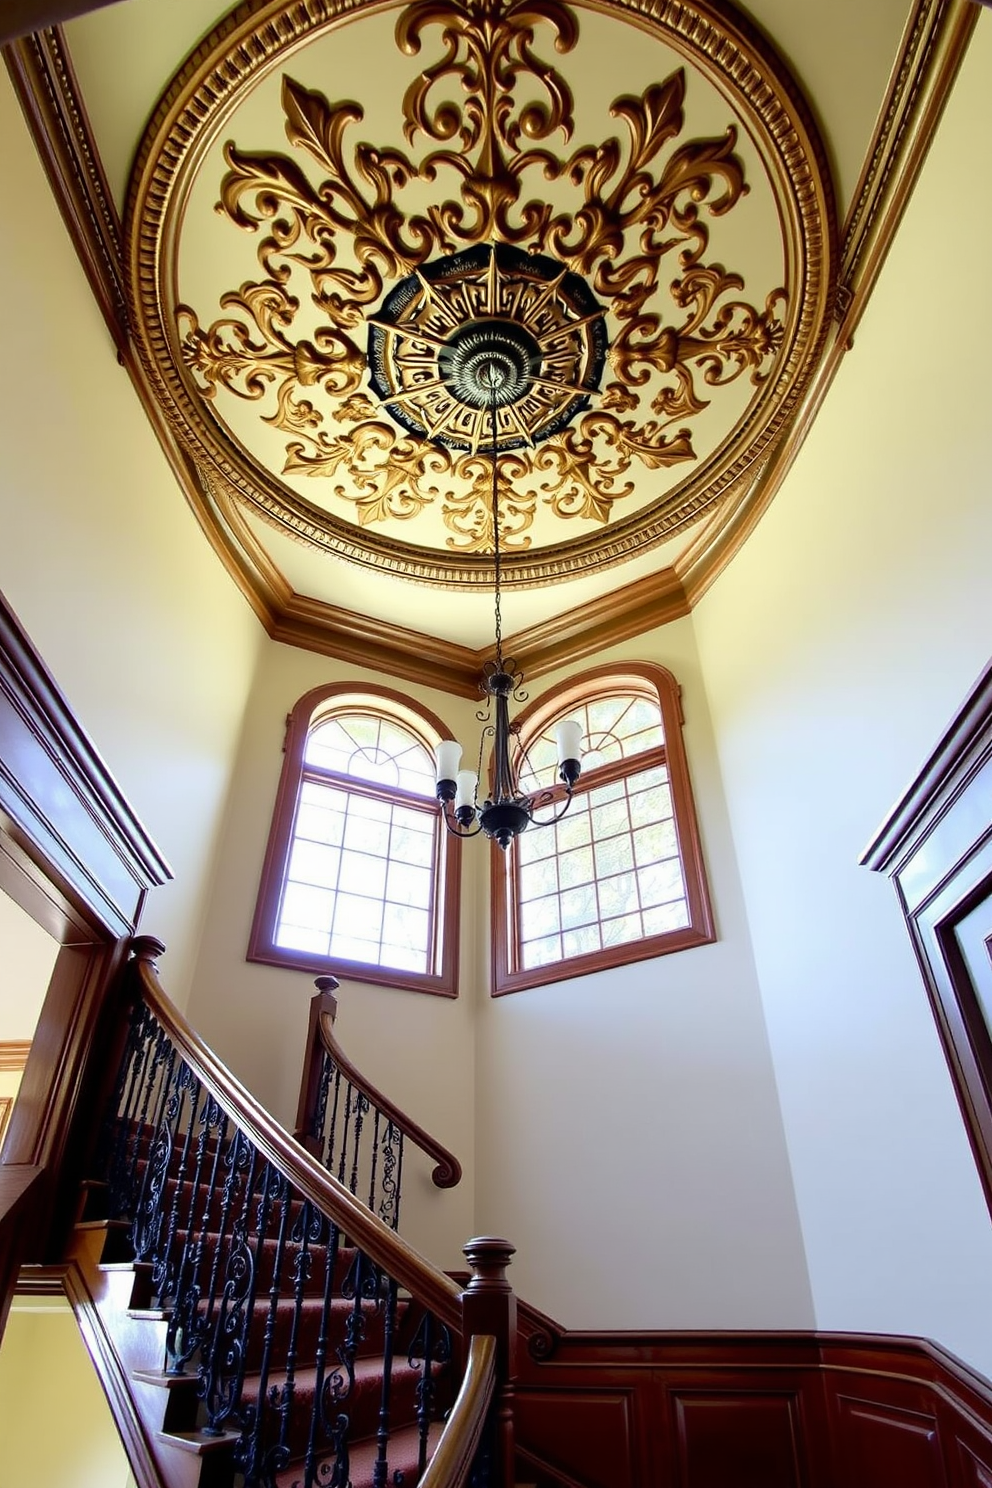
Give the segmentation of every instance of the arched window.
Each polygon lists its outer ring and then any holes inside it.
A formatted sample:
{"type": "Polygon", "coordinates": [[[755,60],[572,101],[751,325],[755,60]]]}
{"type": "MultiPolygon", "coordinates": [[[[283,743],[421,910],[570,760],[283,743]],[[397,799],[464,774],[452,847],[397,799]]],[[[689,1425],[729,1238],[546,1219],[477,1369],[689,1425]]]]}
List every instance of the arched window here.
{"type": "Polygon", "coordinates": [[[557,825],[528,827],[505,855],[494,851],[494,993],[498,995],[706,943],[715,937],[683,744],[678,683],[666,669],[646,664],[630,664],[591,671],[579,682],[535,704],[521,715],[517,775],[523,791],[557,789],[556,723],[567,717],[582,722],[583,768],[570,809],[557,825]]]}
{"type": "Polygon", "coordinates": [[[335,685],[317,689],[301,699],[289,717],[284,763],[248,953],[250,961],[457,996],[458,841],[442,830],[434,790],[434,748],[451,734],[438,718],[387,689],[335,685]]]}

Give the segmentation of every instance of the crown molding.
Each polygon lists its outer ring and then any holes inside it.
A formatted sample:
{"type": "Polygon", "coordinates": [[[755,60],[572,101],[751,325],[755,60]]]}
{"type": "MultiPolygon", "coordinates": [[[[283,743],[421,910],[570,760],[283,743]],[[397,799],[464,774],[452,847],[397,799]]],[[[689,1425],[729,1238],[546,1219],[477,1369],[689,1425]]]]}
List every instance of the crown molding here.
{"type": "Polygon", "coordinates": [[[122,266],[122,236],[121,223],[91,129],[60,26],[31,34],[2,48],[9,73],[57,203],[121,361],[126,356],[129,342],[129,324],[122,266]]]}
{"type": "MultiPolygon", "coordinates": [[[[531,677],[564,667],[690,613],[742,545],[774,497],[804,441],[857,326],[901,219],[980,12],[973,0],[918,0],[907,29],[844,229],[835,321],[829,345],[786,432],[766,459],[744,472],[676,564],[508,638],[507,647],[531,677]]],[[[203,532],[272,639],[462,696],[476,697],[480,667],[488,654],[296,593],[262,548],[218,474],[200,468],[182,448],[157,403],[130,344],[123,281],[120,225],[59,27],[4,47],[7,63],[52,188],[94,294],[164,452],[203,532]]]]}

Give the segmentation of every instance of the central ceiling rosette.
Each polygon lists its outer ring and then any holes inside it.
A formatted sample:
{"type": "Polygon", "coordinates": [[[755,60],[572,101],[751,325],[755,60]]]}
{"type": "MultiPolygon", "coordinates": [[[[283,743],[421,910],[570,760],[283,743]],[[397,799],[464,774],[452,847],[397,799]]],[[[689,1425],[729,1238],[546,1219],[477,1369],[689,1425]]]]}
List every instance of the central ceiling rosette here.
{"type": "Polygon", "coordinates": [[[128,225],[136,327],[159,397],[210,484],[311,545],[401,574],[453,584],[479,582],[492,568],[491,427],[482,369],[497,367],[500,523],[508,583],[548,583],[650,548],[708,512],[766,455],[815,366],[829,305],[828,199],[811,130],[784,81],[779,101],[752,75],[755,99],[738,91],[739,60],[760,55],[765,81],[783,66],[722,20],[707,31],[632,15],[618,2],[605,14],[548,0],[421,0],[400,10],[305,17],[287,5],[282,28],[258,29],[253,53],[241,31],[223,25],[177,77],[147,131],[133,176],[128,225]]]}

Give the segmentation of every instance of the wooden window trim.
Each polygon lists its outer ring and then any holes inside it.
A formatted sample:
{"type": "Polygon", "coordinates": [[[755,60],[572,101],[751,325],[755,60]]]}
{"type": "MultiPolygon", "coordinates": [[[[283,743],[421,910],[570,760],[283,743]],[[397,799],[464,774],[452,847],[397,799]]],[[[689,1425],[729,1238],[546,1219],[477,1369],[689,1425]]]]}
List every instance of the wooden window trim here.
{"type": "Polygon", "coordinates": [[[330,777],[305,763],[304,752],[310,728],[321,705],[350,698],[363,701],[417,732],[417,721],[433,730],[439,739],[454,738],[446,724],[429,709],[394,690],[358,681],[329,684],[313,689],[298,700],[287,720],[284,759],[262,870],[247,956],[250,962],[314,974],[332,973],[342,979],[457,998],[460,885],[460,841],[439,822],[435,838],[432,963],[436,972],[419,973],[282,948],[275,944],[275,929],[284,878],[293,837],[299,791],[304,778],[330,777]]]}
{"type": "MultiPolygon", "coordinates": [[[[526,970],[516,965],[517,945],[512,919],[517,901],[516,856],[511,847],[507,856],[494,844],[492,850],[492,996],[500,996],[553,982],[583,976],[713,942],[716,938],[684,742],[680,686],[671,672],[658,664],[622,662],[592,668],[571,684],[533,702],[518,718],[524,744],[541,732],[553,718],[603,693],[606,679],[619,691],[634,689],[660,704],[665,740],[664,748],[633,757],[620,768],[608,766],[596,771],[596,784],[636,773],[649,764],[663,762],[667,765],[689,914],[689,926],[526,970]]],[[[580,778],[579,790],[587,788],[580,778]]]]}

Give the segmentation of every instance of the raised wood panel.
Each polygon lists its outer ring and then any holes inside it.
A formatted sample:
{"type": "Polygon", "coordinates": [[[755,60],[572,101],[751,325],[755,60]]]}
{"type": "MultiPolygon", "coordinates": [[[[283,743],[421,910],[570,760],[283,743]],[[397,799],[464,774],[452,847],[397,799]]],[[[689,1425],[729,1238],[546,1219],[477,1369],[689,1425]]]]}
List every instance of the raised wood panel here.
{"type": "Polygon", "coordinates": [[[544,1462],[590,1488],[643,1488],[644,1478],[635,1473],[632,1457],[636,1439],[630,1393],[578,1389],[569,1392],[567,1397],[555,1392],[534,1392],[516,1400],[515,1417],[517,1441],[522,1445],[540,1442],[539,1455],[544,1462]]]}
{"type": "Polygon", "coordinates": [[[841,1397],[838,1402],[839,1454],[844,1464],[844,1480],[848,1488],[925,1488],[948,1488],[936,1416],[912,1412],[870,1401],[841,1397]]]}
{"type": "Polygon", "coordinates": [[[988,1461],[982,1459],[969,1447],[959,1441],[960,1465],[964,1488],[992,1488],[992,1442],[989,1443],[988,1461]]]}
{"type": "Polygon", "coordinates": [[[674,1405],[680,1488],[782,1488],[802,1488],[806,1481],[803,1465],[806,1454],[802,1441],[797,1398],[793,1395],[761,1395],[754,1393],[674,1393],[674,1405]]]}
{"type": "Polygon", "coordinates": [[[44,869],[45,875],[76,898],[110,936],[127,935],[135,930],[146,890],[172,877],[167,864],[150,840],[11,611],[0,596],[0,831],[44,869]]]}

